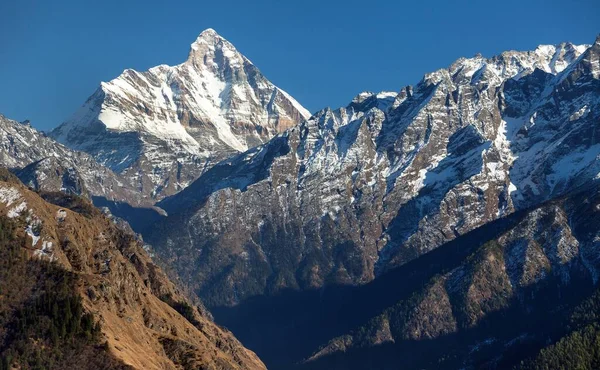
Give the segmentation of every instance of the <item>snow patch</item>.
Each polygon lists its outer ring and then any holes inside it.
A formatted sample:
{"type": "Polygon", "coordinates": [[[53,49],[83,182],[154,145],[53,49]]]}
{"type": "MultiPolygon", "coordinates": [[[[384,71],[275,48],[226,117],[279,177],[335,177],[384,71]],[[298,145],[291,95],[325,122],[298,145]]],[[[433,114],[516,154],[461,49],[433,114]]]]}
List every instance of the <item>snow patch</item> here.
{"type": "Polygon", "coordinates": [[[52,261],[54,259],[53,248],[53,242],[44,240],[42,246],[42,248],[34,251],[33,255],[38,258],[43,259],[43,258],[47,258],[52,261]]]}
{"type": "Polygon", "coordinates": [[[64,221],[67,215],[67,212],[63,209],[59,209],[56,213],[56,219],[60,222],[64,221]]]}
{"type": "Polygon", "coordinates": [[[583,107],[569,117],[569,121],[573,121],[582,118],[584,118],[589,114],[590,110],[589,106],[588,105],[584,105],[583,107]]]}
{"type": "Polygon", "coordinates": [[[508,188],[509,197],[513,192],[514,192],[518,190],[518,188],[511,182],[510,181],[508,188]]]}
{"type": "Polygon", "coordinates": [[[20,204],[13,208],[8,211],[7,216],[9,218],[14,218],[19,217],[22,213],[24,211],[27,209],[27,203],[24,201],[20,203],[20,204]]]}
{"type": "Polygon", "coordinates": [[[573,178],[578,173],[586,168],[586,167],[600,159],[600,144],[596,144],[582,151],[575,151],[568,154],[561,158],[552,165],[552,173],[548,177],[549,181],[554,184],[561,182],[565,182],[573,178]]]}
{"type": "Polygon", "coordinates": [[[32,246],[35,247],[39,241],[40,237],[41,221],[36,219],[29,223],[26,229],[26,234],[30,236],[32,239],[32,246]]]}
{"type": "Polygon", "coordinates": [[[21,198],[21,193],[16,188],[12,187],[0,187],[0,202],[6,204],[4,205],[9,206],[13,203],[21,198]]]}

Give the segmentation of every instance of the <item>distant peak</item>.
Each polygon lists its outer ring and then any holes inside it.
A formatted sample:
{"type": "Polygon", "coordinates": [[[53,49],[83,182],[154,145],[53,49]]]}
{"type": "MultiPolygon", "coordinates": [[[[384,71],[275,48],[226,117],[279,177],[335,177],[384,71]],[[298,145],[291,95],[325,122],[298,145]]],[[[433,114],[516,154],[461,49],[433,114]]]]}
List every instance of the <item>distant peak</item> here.
{"type": "Polygon", "coordinates": [[[210,28],[209,28],[207,29],[206,29],[200,33],[196,40],[196,43],[200,41],[209,41],[220,40],[224,40],[224,38],[217,33],[214,29],[210,28]]]}
{"type": "Polygon", "coordinates": [[[208,28],[203,31],[202,31],[200,35],[207,34],[218,35],[216,31],[212,28],[208,28]]]}
{"type": "Polygon", "coordinates": [[[398,92],[388,91],[382,91],[378,93],[376,93],[369,91],[364,91],[360,93],[352,100],[353,105],[354,104],[359,104],[364,102],[365,101],[374,97],[375,99],[382,100],[393,98],[395,98],[398,94],[398,92]]]}
{"type": "Polygon", "coordinates": [[[213,29],[210,28],[203,31],[191,45],[186,63],[194,68],[202,68],[217,69],[222,68],[226,65],[237,71],[245,65],[253,64],[242,54],[241,54],[233,44],[221,36],[213,29]]]}
{"type": "Polygon", "coordinates": [[[236,53],[236,50],[234,46],[224,38],[217,33],[214,29],[208,28],[200,33],[200,34],[196,39],[191,45],[190,57],[192,57],[196,54],[197,57],[199,55],[204,56],[208,52],[214,52],[215,49],[219,49],[223,48],[231,50],[232,53],[236,53]]]}
{"type": "Polygon", "coordinates": [[[374,92],[368,91],[363,91],[353,98],[352,103],[361,103],[367,99],[375,95],[374,92]]]}

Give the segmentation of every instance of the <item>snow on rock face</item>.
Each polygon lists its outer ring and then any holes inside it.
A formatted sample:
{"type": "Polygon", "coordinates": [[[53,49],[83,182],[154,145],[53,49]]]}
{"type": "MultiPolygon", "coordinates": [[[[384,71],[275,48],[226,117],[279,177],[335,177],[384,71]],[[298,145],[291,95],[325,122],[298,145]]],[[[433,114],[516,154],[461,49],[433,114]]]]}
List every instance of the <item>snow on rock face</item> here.
{"type": "Polygon", "coordinates": [[[39,229],[41,225],[39,222],[35,222],[38,220],[34,220],[34,221],[29,223],[26,229],[26,234],[31,237],[32,241],[32,247],[35,247],[41,238],[39,234],[39,229]]]}
{"type": "MultiPolygon", "coordinates": [[[[31,237],[32,243],[32,247],[35,248],[41,238],[42,222],[37,216],[33,214],[31,209],[28,209],[24,196],[18,188],[8,185],[2,185],[0,188],[0,204],[3,204],[6,208],[6,217],[14,219],[22,215],[24,211],[28,211],[26,220],[27,224],[25,231],[26,234],[31,237]]],[[[34,256],[41,258],[53,258],[52,253],[52,242],[43,241],[42,249],[36,249],[34,252],[34,256]]]]}
{"type": "Polygon", "coordinates": [[[87,196],[96,196],[137,205],[145,203],[144,195],[139,193],[133,188],[128,186],[123,178],[112,171],[96,162],[91,156],[85,153],[74,151],[60,144],[28,125],[12,120],[0,115],[0,165],[12,169],[22,182],[28,186],[37,190],[54,191],[60,191],[87,196]]]}
{"type": "MultiPolygon", "coordinates": [[[[320,287],[328,282],[363,283],[489,221],[562,194],[595,178],[600,171],[597,142],[600,107],[600,84],[595,74],[595,61],[600,51],[598,42],[591,47],[566,44],[539,48],[531,52],[506,52],[497,57],[460,59],[449,67],[427,75],[417,86],[404,88],[398,93],[360,93],[348,107],[335,110],[326,109],[266,144],[213,167],[181,193],[160,203],[170,216],[146,237],[165,258],[199,262],[194,271],[214,271],[214,275],[184,275],[211,304],[234,304],[245,297],[287,287],[320,287]],[[195,251],[219,250],[215,258],[200,259],[195,251]],[[258,286],[250,281],[275,282],[258,286]]],[[[575,249],[565,246],[562,258],[567,262],[575,249]]],[[[188,261],[175,267],[189,273],[188,261]]]]}
{"type": "Polygon", "coordinates": [[[4,186],[0,188],[0,202],[8,209],[7,214],[7,218],[16,218],[20,216],[23,212],[27,210],[27,204],[22,198],[22,196],[18,189],[12,187],[8,187],[4,186]]]}
{"type": "Polygon", "coordinates": [[[180,190],[202,173],[205,167],[234,153],[243,151],[262,143],[299,122],[310,117],[310,113],[288,94],[268,81],[253,64],[213,30],[209,29],[201,33],[191,47],[188,58],[184,63],[174,66],[160,65],[142,73],[127,68],[118,78],[104,83],[71,118],[50,133],[53,137],[70,147],[87,152],[112,169],[125,175],[131,184],[145,190],[151,188],[156,199],[180,190]]]}
{"type": "Polygon", "coordinates": [[[7,207],[14,203],[16,201],[20,199],[21,199],[21,195],[17,188],[9,187],[1,187],[0,190],[0,202],[4,203],[7,207]]]}
{"type": "Polygon", "coordinates": [[[7,217],[11,218],[15,218],[20,216],[27,208],[27,203],[23,201],[23,202],[20,203],[15,207],[9,210],[8,214],[7,212],[7,217]]]}
{"type": "Polygon", "coordinates": [[[66,211],[62,209],[59,209],[56,214],[56,217],[57,221],[62,222],[66,219],[67,215],[66,211]]]}
{"type": "Polygon", "coordinates": [[[40,259],[47,259],[51,261],[53,261],[55,257],[54,258],[53,249],[53,242],[43,240],[42,244],[42,248],[40,249],[36,249],[33,254],[35,258],[36,257],[40,259]]]}

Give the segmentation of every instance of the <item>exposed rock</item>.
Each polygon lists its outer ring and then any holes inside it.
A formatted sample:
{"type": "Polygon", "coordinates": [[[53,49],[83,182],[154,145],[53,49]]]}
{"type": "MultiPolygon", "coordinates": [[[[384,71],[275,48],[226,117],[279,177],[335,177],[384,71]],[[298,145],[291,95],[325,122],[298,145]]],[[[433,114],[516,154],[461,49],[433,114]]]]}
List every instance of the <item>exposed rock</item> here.
{"type": "Polygon", "coordinates": [[[149,200],[132,187],[128,187],[124,179],[107,168],[97,163],[90,155],[72,150],[60,144],[28,125],[23,124],[0,115],[0,164],[13,170],[26,185],[36,190],[59,191],[85,196],[90,198],[94,196],[117,202],[126,202],[135,206],[149,204],[149,200]]]}
{"type": "MultiPolygon", "coordinates": [[[[331,340],[307,360],[306,369],[332,368],[361,368],[367,364],[375,369],[386,368],[386,364],[394,363],[398,366],[454,368],[459,364],[467,368],[505,368],[514,366],[527,356],[580,325],[598,324],[594,311],[597,304],[598,291],[597,284],[593,294],[600,262],[598,205],[600,201],[600,190],[597,187],[550,202],[526,212],[515,224],[502,231],[497,238],[476,241],[483,244],[457,266],[449,269],[443,267],[422,287],[415,290],[411,296],[389,307],[381,314],[348,333],[331,340]],[[390,325],[388,343],[394,343],[384,350],[378,347],[379,336],[378,331],[383,317],[390,325]],[[420,341],[425,341],[413,357],[401,353],[420,341]],[[571,328],[565,328],[562,319],[583,316],[592,318],[588,321],[570,319],[571,328]],[[587,297],[596,303],[586,302],[581,306],[582,297],[587,297]]],[[[467,234],[456,239],[453,245],[468,248],[472,241],[467,234]]],[[[450,254],[451,245],[444,245],[439,249],[448,248],[450,254]]]]}
{"type": "Polygon", "coordinates": [[[253,295],[271,294],[286,288],[305,289],[321,287],[331,283],[362,284],[488,222],[568,192],[598,177],[600,147],[594,138],[599,136],[600,84],[598,73],[599,43],[592,46],[566,44],[542,46],[531,52],[507,52],[492,58],[461,58],[449,67],[426,75],[415,87],[406,87],[398,93],[361,93],[348,107],[335,110],[326,109],[262,146],[222,162],[204,173],[199,179],[178,194],[158,203],[170,216],[148,229],[145,236],[157,248],[157,252],[211,305],[234,305],[253,295]]]}

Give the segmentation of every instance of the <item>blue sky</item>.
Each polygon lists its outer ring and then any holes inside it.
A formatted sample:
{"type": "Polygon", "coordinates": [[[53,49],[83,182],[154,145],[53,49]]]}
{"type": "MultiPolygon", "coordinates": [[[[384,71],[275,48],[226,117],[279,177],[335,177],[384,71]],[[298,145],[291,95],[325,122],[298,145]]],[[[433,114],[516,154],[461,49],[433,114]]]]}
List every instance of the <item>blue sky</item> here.
{"type": "Polygon", "coordinates": [[[290,93],[312,112],[327,106],[344,106],[361,91],[399,90],[402,86],[418,82],[424,73],[446,66],[459,57],[480,54],[491,56],[508,49],[527,50],[541,44],[569,41],[576,43],[592,43],[600,30],[600,0],[563,1],[514,0],[477,2],[471,1],[314,1],[244,1],[232,0],[210,1],[42,1],[20,0],[16,1],[0,1],[0,113],[18,120],[30,119],[35,127],[45,130],[55,127],[76,110],[94,91],[100,82],[115,78],[125,68],[144,70],[159,64],[179,64],[186,58],[190,45],[204,28],[214,28],[257,65],[270,80],[290,93]]]}

